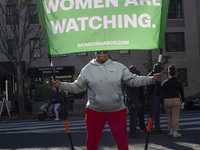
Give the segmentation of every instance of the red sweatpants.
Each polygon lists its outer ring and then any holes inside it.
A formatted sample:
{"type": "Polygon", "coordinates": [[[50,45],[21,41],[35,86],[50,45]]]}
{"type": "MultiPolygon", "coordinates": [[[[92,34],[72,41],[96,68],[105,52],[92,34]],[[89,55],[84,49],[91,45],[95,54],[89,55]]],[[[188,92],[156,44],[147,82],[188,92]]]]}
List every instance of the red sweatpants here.
{"type": "Polygon", "coordinates": [[[85,111],[86,115],[85,118],[87,130],[87,140],[86,149],[89,150],[98,150],[98,147],[103,130],[106,123],[107,122],[110,128],[111,132],[112,135],[117,145],[118,150],[128,150],[127,133],[127,126],[126,109],[114,112],[97,112],[88,108],[86,108],[85,111]]]}

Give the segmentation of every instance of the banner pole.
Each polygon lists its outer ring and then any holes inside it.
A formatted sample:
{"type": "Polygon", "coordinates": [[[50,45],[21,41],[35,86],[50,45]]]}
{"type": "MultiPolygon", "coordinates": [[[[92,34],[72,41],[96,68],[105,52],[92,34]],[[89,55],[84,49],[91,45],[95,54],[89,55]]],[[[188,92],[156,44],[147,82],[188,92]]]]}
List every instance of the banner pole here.
{"type": "MultiPolygon", "coordinates": [[[[143,150],[147,150],[148,148],[149,138],[149,134],[150,134],[153,122],[154,111],[155,107],[154,108],[156,96],[159,83],[157,80],[155,84],[154,92],[152,100],[152,105],[150,109],[150,113],[148,122],[147,133],[146,138],[145,149],[143,150]]],[[[161,67],[162,51],[164,50],[160,49],[160,52],[158,60],[158,66],[159,67],[155,68],[155,73],[160,73],[161,71],[161,67]]]]}
{"type": "MultiPolygon", "coordinates": [[[[64,121],[65,126],[67,134],[68,134],[68,136],[70,144],[72,150],[74,150],[74,147],[70,131],[67,119],[67,113],[65,105],[65,103],[62,99],[61,101],[61,97],[59,92],[59,88],[57,86],[56,90],[58,95],[59,102],[61,107],[61,114],[62,118],[64,121]]],[[[56,81],[55,70],[55,66],[54,68],[53,63],[51,59],[51,55],[49,53],[48,56],[50,63],[53,76],[54,81],[56,81]]]]}

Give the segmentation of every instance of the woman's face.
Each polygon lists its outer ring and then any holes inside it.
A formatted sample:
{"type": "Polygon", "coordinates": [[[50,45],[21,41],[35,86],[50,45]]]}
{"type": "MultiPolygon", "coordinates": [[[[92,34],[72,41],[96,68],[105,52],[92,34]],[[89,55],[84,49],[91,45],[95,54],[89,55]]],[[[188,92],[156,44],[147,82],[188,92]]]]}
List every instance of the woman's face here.
{"type": "Polygon", "coordinates": [[[110,53],[110,51],[97,51],[99,52],[95,52],[96,59],[98,63],[102,64],[106,62],[108,60],[110,53]]]}

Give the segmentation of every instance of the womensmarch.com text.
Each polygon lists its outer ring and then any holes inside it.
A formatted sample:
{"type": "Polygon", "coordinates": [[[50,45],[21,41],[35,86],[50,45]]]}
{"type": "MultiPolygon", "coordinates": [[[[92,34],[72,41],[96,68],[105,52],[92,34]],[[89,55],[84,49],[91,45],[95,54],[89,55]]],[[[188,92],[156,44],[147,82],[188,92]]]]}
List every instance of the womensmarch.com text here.
{"type": "Polygon", "coordinates": [[[96,46],[111,45],[129,45],[129,41],[104,41],[100,42],[95,42],[81,43],[77,44],[77,47],[85,47],[96,46]]]}

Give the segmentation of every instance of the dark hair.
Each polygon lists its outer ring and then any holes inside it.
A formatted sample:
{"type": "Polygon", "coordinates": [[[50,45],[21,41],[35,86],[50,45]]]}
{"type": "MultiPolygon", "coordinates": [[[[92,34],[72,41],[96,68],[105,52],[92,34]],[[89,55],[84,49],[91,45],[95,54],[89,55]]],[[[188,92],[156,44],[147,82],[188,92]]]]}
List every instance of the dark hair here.
{"type": "Polygon", "coordinates": [[[168,72],[171,76],[175,76],[176,74],[176,67],[174,65],[170,65],[168,68],[168,72]]]}

